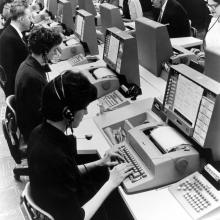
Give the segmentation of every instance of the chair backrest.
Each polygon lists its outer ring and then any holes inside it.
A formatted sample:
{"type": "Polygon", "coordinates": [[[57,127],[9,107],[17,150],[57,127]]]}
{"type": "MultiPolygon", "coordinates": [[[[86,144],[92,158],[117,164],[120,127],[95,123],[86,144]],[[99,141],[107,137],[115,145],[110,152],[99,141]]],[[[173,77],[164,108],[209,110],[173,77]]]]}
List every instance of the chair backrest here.
{"type": "Polygon", "coordinates": [[[21,162],[22,157],[22,153],[20,150],[20,133],[17,124],[17,120],[15,110],[15,96],[13,95],[11,95],[6,98],[6,105],[7,103],[5,117],[2,122],[3,130],[4,135],[6,140],[8,144],[11,155],[17,164],[20,164],[21,162]]]}
{"type": "Polygon", "coordinates": [[[29,219],[36,220],[54,220],[54,218],[48,213],[39,207],[33,200],[31,194],[30,182],[27,182],[27,183],[21,197],[23,205],[24,205],[26,211],[29,218],[29,219]]]}
{"type": "Polygon", "coordinates": [[[0,65],[0,85],[4,92],[5,92],[5,86],[7,81],[7,77],[4,69],[3,66],[0,65]]]}

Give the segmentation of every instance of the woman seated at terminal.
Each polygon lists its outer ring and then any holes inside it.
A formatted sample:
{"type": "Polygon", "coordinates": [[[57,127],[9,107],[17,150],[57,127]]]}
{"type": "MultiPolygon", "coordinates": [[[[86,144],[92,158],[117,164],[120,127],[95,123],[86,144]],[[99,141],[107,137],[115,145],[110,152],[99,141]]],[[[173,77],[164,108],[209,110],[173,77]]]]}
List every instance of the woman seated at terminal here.
{"type": "Polygon", "coordinates": [[[50,71],[48,63],[57,53],[58,48],[62,41],[62,37],[58,33],[53,30],[43,27],[39,27],[32,30],[28,40],[28,44],[29,50],[31,54],[21,64],[17,72],[15,82],[16,109],[17,116],[18,126],[24,138],[24,141],[27,142],[30,133],[34,127],[41,123],[42,119],[42,116],[39,110],[40,109],[42,92],[44,87],[47,83],[47,72],[50,71]]]}
{"type": "MultiPolygon", "coordinates": [[[[128,219],[126,216],[122,217],[106,218],[106,213],[103,207],[100,207],[110,194],[131,172],[132,164],[123,163],[118,165],[116,161],[111,161],[111,158],[116,157],[123,159],[114,148],[106,152],[102,159],[82,165],[77,165],[76,161],[77,155],[76,137],[73,134],[73,129],[78,127],[84,115],[87,114],[87,107],[89,103],[96,99],[97,95],[96,87],[89,82],[87,78],[80,73],[70,71],[66,71],[65,73],[57,77],[46,85],[42,99],[42,112],[44,116],[44,122],[35,128],[31,134],[28,145],[28,163],[29,167],[31,192],[34,200],[39,206],[51,214],[56,220],[85,219],[98,219],[102,220],[109,219],[128,219]],[[99,190],[92,190],[93,186],[87,187],[85,181],[83,181],[83,176],[88,174],[95,168],[98,175],[100,171],[99,167],[115,166],[110,172],[108,180],[103,184],[99,190]],[[65,134],[68,128],[72,131],[70,135],[65,134]]],[[[111,212],[115,215],[121,215],[123,211],[119,205],[118,212],[111,212]]],[[[118,205],[115,201],[110,206],[118,205]]]]}

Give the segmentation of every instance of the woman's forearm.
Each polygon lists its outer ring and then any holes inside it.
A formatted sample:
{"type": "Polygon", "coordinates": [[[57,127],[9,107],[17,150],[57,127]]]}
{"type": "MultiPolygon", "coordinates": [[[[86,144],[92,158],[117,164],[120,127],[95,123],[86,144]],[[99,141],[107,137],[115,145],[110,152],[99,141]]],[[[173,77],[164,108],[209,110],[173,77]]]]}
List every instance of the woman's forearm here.
{"type": "Polygon", "coordinates": [[[94,169],[95,168],[104,166],[103,161],[102,163],[102,159],[88,163],[80,165],[78,165],[78,168],[81,174],[85,174],[85,173],[90,171],[94,169]]]}
{"type": "Polygon", "coordinates": [[[113,190],[114,190],[115,186],[109,181],[107,181],[95,195],[95,196],[91,198],[86,204],[84,204],[82,208],[83,208],[85,212],[85,216],[84,220],[88,220],[92,218],[92,217],[102,204],[104,201],[113,190]]]}

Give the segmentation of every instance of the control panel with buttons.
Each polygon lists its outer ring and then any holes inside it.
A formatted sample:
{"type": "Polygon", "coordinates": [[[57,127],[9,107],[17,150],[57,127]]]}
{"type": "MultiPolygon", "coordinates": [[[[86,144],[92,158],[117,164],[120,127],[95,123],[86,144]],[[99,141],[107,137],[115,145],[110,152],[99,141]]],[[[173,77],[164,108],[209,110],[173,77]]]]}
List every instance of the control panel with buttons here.
{"type": "Polygon", "coordinates": [[[169,186],[169,190],[171,193],[188,213],[193,219],[199,219],[209,213],[220,207],[220,198],[218,190],[201,174],[198,172],[196,172],[176,183],[169,186]]]}

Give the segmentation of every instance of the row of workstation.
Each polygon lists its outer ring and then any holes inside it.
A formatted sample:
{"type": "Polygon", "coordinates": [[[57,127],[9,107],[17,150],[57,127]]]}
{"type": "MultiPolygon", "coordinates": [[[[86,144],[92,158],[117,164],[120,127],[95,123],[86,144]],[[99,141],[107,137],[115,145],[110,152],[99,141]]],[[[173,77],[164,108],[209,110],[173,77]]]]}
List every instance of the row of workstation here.
{"type": "MultiPolygon", "coordinates": [[[[99,107],[97,102],[92,103],[88,108],[89,112],[88,116],[85,118],[79,128],[75,130],[75,136],[81,137],[85,134],[93,134],[93,139],[89,141],[82,139],[78,139],[78,149],[79,153],[97,153],[102,157],[107,149],[112,145],[108,138],[103,133],[103,128],[105,128],[107,124],[114,124],[117,120],[124,121],[132,116],[133,117],[137,115],[142,111],[150,111],[152,104],[152,98],[159,95],[163,94],[162,91],[164,87],[160,89],[157,89],[157,86],[153,85],[154,82],[150,80],[147,82],[141,78],[141,86],[143,90],[143,95],[137,97],[137,101],[134,103],[129,105],[110,112],[106,112],[96,117],[95,122],[93,117],[97,114],[99,114],[99,107]],[[97,128],[97,120],[100,126],[101,130],[97,128]]],[[[174,197],[170,192],[168,187],[164,187],[150,190],[138,193],[131,194],[127,194],[122,187],[119,187],[119,191],[128,208],[132,214],[135,219],[162,219],[160,218],[169,219],[177,219],[177,215],[179,219],[191,219],[191,218],[180,204],[176,201],[174,197]]],[[[161,81],[161,86],[164,79],[158,78],[158,82],[161,81]]],[[[171,135],[166,138],[173,138],[171,135]]],[[[144,75],[144,68],[142,72],[144,75]]],[[[217,214],[217,219],[219,216],[217,214]]],[[[169,171],[172,172],[172,169],[169,171]]],[[[213,216],[210,217],[213,219],[213,216]]]]}
{"type": "MultiPolygon", "coordinates": [[[[161,89],[157,89],[150,80],[147,82],[141,78],[141,86],[143,93],[143,95],[137,97],[137,101],[132,104],[122,107],[118,109],[100,114],[99,107],[97,102],[92,103],[88,108],[89,112],[88,116],[83,120],[79,128],[75,130],[75,135],[81,137],[85,134],[93,134],[93,139],[89,141],[82,139],[78,139],[79,153],[96,153],[102,157],[107,149],[113,145],[110,139],[105,131],[107,126],[112,128],[110,129],[117,129],[117,125],[131,119],[132,123],[134,123],[136,127],[142,126],[144,121],[152,114],[151,109],[152,107],[153,97],[163,94],[161,89]],[[138,118],[142,116],[144,117],[142,119],[138,118]],[[98,114],[98,116],[93,117],[98,114]]],[[[165,186],[153,189],[149,189],[135,193],[128,194],[124,187],[120,186],[119,191],[129,210],[135,219],[162,219],[160,218],[171,219],[191,219],[190,215],[197,219],[198,215],[185,211],[185,207],[177,201],[171,192],[172,187],[165,186]]],[[[190,172],[201,169],[198,164],[194,165],[199,162],[198,155],[197,153],[191,158],[194,162],[186,160],[190,172]]],[[[164,167],[164,169],[160,168],[164,173],[164,175],[168,175],[174,171],[171,165],[166,169],[167,164],[160,161],[164,167]]],[[[219,212],[213,214],[213,211],[210,216],[205,216],[204,219],[219,219],[219,212]]],[[[182,154],[180,158],[176,155],[179,160],[180,167],[185,164],[186,155],[182,154]]],[[[150,158],[156,160],[154,165],[156,166],[156,162],[160,163],[158,159],[165,160],[165,154],[158,154],[156,158],[150,158]]],[[[214,207],[203,212],[200,216],[209,211],[213,210],[219,206],[219,202],[212,206],[214,207]]],[[[171,135],[167,134],[167,141],[175,137],[171,135]]],[[[157,116],[153,114],[154,119],[161,121],[157,116]]],[[[208,196],[202,191],[204,189],[199,188],[204,196],[208,196]]],[[[175,155],[171,153],[166,153],[170,157],[175,155]]],[[[190,188],[189,192],[193,192],[192,196],[196,195],[190,188]]],[[[209,189],[213,190],[210,185],[206,185],[209,189]]],[[[184,193],[188,192],[188,189],[184,188],[184,193]]],[[[219,197],[219,193],[215,192],[215,196],[219,197]]],[[[178,161],[174,159],[171,163],[174,163],[178,161]]],[[[180,152],[177,151],[173,153],[177,154],[180,152]]],[[[191,153],[194,151],[190,148],[191,153]]],[[[185,149],[181,152],[185,153],[185,149]]],[[[155,177],[158,173],[154,173],[155,177]]],[[[184,177],[186,174],[182,173],[184,177]]],[[[158,79],[159,81],[164,79],[158,79]]],[[[194,204],[197,204],[196,200],[194,204]]],[[[188,154],[188,149],[186,151],[188,154]]]]}
{"type": "MultiPolygon", "coordinates": [[[[136,162],[142,168],[141,175],[132,179],[128,179],[119,187],[119,191],[134,219],[180,219],[198,219],[202,217],[206,219],[218,219],[220,215],[218,208],[220,195],[216,188],[216,183],[211,183],[204,179],[203,175],[197,173],[192,177],[184,179],[193,172],[200,171],[203,167],[201,160],[218,161],[220,157],[218,145],[219,141],[217,134],[220,128],[219,115],[219,104],[220,84],[204,75],[182,64],[176,66],[169,63],[173,51],[169,39],[166,35],[166,28],[158,23],[141,18],[136,21],[136,48],[134,38],[127,33],[115,28],[107,29],[104,45],[99,46],[99,61],[89,63],[75,67],[62,62],[52,65],[52,75],[58,75],[63,69],[76,68],[82,71],[98,89],[99,98],[105,97],[115,89],[121,89],[121,82],[127,86],[133,82],[142,89],[142,95],[138,94],[135,101],[129,99],[129,103],[122,107],[100,112],[100,101],[92,102],[88,108],[89,113],[74,132],[76,136],[81,137],[88,133],[93,135],[92,140],[78,139],[78,153],[97,153],[101,158],[107,149],[114,145],[125,146],[136,162]],[[144,34],[146,27],[151,40],[149,44],[146,34],[138,39],[138,31],[143,30],[144,34]],[[160,78],[161,64],[167,60],[163,73],[160,78]],[[158,103],[154,103],[154,97],[162,96],[158,103]],[[183,182],[172,185],[169,185],[182,179],[183,182]],[[165,60],[160,57],[165,53],[165,60]],[[211,154],[212,159],[208,158],[208,153],[211,154]],[[116,139],[116,133],[120,135],[116,139]],[[150,29],[154,30],[151,35],[150,29]],[[153,105],[155,111],[151,110],[153,105]],[[162,113],[165,118],[160,117],[162,113]],[[146,42],[141,42],[142,38],[146,42]],[[162,78],[166,78],[167,82],[162,78]]],[[[191,58],[191,54],[182,56],[182,52],[172,57],[179,62],[191,58]]],[[[219,173],[212,167],[209,173],[213,173],[218,183],[219,173]]]]}

